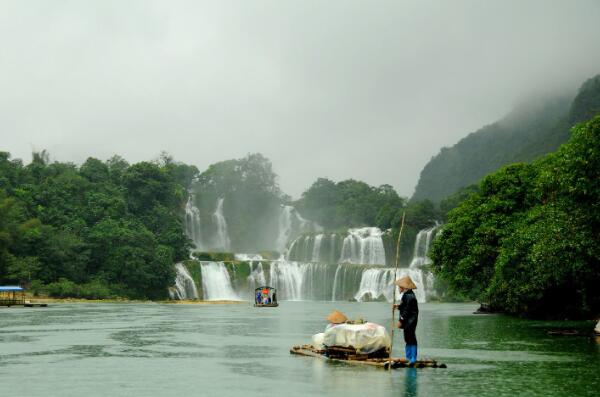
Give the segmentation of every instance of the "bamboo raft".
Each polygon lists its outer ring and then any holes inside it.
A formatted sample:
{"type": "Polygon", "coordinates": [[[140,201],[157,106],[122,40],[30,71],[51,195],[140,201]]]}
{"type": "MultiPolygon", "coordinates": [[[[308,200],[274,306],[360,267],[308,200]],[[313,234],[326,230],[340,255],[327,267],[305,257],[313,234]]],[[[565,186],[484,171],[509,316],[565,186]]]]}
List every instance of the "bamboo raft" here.
{"type": "Polygon", "coordinates": [[[431,359],[417,360],[413,366],[404,358],[392,358],[382,357],[384,354],[367,355],[361,354],[357,354],[354,348],[332,347],[327,350],[321,350],[315,349],[311,344],[299,346],[293,346],[290,352],[291,354],[319,358],[329,361],[338,362],[342,362],[352,364],[373,366],[388,369],[391,363],[391,369],[411,367],[422,368],[428,367],[433,368],[446,368],[448,367],[444,364],[431,359]]]}

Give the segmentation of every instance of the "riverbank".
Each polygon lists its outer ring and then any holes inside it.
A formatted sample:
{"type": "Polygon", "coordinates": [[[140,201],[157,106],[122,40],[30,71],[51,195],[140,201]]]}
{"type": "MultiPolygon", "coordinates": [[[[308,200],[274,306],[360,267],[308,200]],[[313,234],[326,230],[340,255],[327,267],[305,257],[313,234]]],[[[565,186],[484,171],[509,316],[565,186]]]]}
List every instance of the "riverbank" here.
{"type": "Polygon", "coordinates": [[[209,301],[205,300],[162,300],[158,301],[146,300],[135,300],[123,298],[103,299],[93,299],[71,298],[56,298],[44,296],[34,296],[26,294],[25,300],[32,303],[59,304],[84,303],[134,303],[138,304],[142,303],[173,304],[204,305],[236,304],[246,303],[248,301],[218,300],[213,300],[209,301]]]}

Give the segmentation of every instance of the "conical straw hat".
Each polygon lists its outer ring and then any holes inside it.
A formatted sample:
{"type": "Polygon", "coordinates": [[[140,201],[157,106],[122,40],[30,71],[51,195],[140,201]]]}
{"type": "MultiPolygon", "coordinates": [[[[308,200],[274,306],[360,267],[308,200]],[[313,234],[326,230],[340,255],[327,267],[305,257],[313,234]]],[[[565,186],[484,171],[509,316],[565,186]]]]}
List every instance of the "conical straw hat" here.
{"type": "Polygon", "coordinates": [[[346,316],[342,313],[336,310],[335,310],[329,314],[326,318],[326,320],[330,321],[331,323],[338,324],[344,323],[348,320],[346,316]]]}
{"type": "Polygon", "coordinates": [[[396,281],[395,284],[400,287],[408,289],[416,289],[417,287],[409,276],[404,276],[396,281]]]}

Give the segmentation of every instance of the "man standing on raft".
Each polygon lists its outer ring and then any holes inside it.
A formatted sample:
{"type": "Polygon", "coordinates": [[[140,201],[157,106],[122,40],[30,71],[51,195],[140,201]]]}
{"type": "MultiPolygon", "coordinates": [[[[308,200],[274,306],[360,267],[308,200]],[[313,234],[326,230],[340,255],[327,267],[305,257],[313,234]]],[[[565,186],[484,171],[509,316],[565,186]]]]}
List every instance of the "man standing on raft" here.
{"type": "Polygon", "coordinates": [[[404,329],[405,349],[406,357],[410,364],[414,365],[417,358],[417,348],[416,329],[418,318],[418,305],[416,297],[413,291],[417,287],[409,276],[405,276],[396,281],[395,283],[403,294],[399,305],[394,305],[394,308],[399,310],[400,314],[400,318],[398,324],[398,328],[404,329]]]}

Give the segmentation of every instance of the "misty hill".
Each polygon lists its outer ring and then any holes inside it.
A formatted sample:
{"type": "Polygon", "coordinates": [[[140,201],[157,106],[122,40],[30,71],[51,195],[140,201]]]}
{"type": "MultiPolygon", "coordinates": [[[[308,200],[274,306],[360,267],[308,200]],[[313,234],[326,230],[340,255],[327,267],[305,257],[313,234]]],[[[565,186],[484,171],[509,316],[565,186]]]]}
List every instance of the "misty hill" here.
{"type": "Polygon", "coordinates": [[[571,127],[577,123],[589,119],[594,115],[600,113],[600,74],[584,83],[573,100],[562,98],[547,99],[528,103],[518,107],[504,118],[469,135],[450,148],[442,148],[439,154],[433,157],[423,169],[411,201],[428,199],[437,202],[457,191],[461,188],[472,184],[504,165],[516,162],[528,162],[555,150],[569,138],[571,127]]]}

